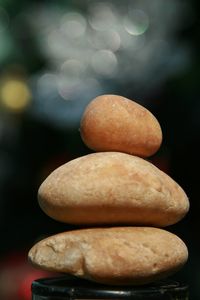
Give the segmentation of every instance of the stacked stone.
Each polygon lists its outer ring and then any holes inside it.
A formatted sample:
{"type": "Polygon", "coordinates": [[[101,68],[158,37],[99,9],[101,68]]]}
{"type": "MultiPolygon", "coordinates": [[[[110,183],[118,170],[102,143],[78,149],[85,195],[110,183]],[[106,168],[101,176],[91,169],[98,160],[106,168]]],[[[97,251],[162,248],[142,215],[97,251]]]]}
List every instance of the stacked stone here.
{"type": "Polygon", "coordinates": [[[162,141],[162,132],[159,124],[155,117],[146,109],[133,101],[114,95],[103,95],[93,100],[86,109],[83,115],[80,129],[82,138],[86,145],[97,152],[73,160],[61,166],[48,176],[39,189],[39,204],[45,213],[56,220],[67,223],[80,225],[84,228],[58,234],[45,239],[36,244],[29,252],[29,259],[34,265],[43,269],[66,273],[101,283],[119,285],[135,285],[149,283],[166,277],[174,273],[183,266],[187,260],[188,254],[187,248],[181,239],[175,235],[161,228],[174,224],[183,218],[189,208],[188,198],[182,189],[175,181],[144,158],[153,155],[159,148],[162,141]]]}

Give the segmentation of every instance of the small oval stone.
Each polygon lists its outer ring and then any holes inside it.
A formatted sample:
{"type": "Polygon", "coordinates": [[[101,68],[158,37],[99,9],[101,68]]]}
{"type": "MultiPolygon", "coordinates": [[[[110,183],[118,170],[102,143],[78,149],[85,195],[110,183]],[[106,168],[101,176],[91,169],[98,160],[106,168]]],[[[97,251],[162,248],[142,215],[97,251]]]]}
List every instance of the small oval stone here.
{"type": "Polygon", "coordinates": [[[96,151],[116,151],[123,152],[142,157],[147,157],[153,155],[160,147],[162,140],[162,132],[159,124],[157,120],[150,111],[137,103],[121,96],[113,95],[103,95],[96,98],[92,101],[89,104],[86,108],[81,121],[80,130],[81,136],[85,144],[90,148],[96,151]]]}
{"type": "Polygon", "coordinates": [[[156,280],[162,279],[178,271],[185,263],[188,257],[188,253],[187,248],[181,239],[171,233],[161,229],[146,227],[116,227],[114,228],[102,228],[84,229],[71,231],[52,236],[36,244],[29,252],[29,259],[32,264],[42,269],[58,272],[67,273],[101,283],[116,285],[134,285],[150,283],[156,280]]]}
{"type": "Polygon", "coordinates": [[[182,188],[171,178],[166,174],[149,162],[141,158],[127,154],[118,152],[101,152],[87,155],[73,160],[63,165],[52,172],[42,184],[39,189],[38,194],[39,204],[46,214],[59,221],[74,224],[99,225],[103,224],[149,225],[157,227],[162,227],[176,223],[185,216],[189,208],[189,204],[188,199],[182,188]]]}

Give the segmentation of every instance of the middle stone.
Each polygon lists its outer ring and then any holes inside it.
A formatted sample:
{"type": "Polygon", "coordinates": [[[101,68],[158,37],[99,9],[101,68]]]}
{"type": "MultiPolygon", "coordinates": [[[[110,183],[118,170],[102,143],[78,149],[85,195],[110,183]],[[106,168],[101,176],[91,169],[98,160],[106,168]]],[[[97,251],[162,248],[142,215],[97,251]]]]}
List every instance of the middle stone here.
{"type": "Polygon", "coordinates": [[[77,158],[63,165],[51,173],[39,188],[38,196],[40,205],[46,214],[59,221],[73,224],[94,225],[115,224],[151,226],[162,227],[174,224],[184,217],[189,208],[189,201],[183,189],[171,178],[148,161],[138,157],[118,152],[101,152],[91,154],[77,158]]]}

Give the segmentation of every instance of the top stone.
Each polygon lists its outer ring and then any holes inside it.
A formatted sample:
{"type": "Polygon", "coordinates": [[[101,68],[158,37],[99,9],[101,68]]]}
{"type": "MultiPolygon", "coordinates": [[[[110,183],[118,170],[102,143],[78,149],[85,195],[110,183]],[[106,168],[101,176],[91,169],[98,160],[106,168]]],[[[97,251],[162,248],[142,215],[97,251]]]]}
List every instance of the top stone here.
{"type": "Polygon", "coordinates": [[[103,95],[92,100],[86,108],[81,121],[80,130],[82,139],[88,147],[96,151],[115,151],[122,152],[142,157],[148,157],[156,153],[160,146],[162,141],[162,133],[161,128],[156,118],[152,114],[152,113],[142,106],[133,101],[121,96],[113,95],[103,95]]]}

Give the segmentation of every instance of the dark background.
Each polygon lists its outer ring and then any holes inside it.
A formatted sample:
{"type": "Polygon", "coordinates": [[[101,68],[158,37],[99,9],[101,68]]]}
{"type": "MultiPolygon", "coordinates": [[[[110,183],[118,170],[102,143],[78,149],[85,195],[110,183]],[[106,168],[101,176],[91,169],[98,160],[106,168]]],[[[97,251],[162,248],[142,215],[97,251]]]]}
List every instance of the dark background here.
{"type": "Polygon", "coordinates": [[[188,195],[191,205],[190,212],[180,223],[167,228],[180,236],[188,246],[190,255],[187,265],[176,275],[177,279],[189,283],[191,300],[200,299],[200,264],[199,219],[200,119],[199,79],[200,75],[199,36],[199,2],[178,0],[126,1],[26,1],[0,0],[0,232],[1,239],[0,254],[0,300],[30,300],[30,283],[34,278],[50,275],[35,270],[27,264],[27,252],[36,241],[48,235],[63,231],[72,227],[51,220],[39,209],[37,201],[37,189],[47,175],[58,166],[72,159],[92,152],[84,146],[80,138],[79,129],[80,118],[86,104],[98,95],[107,93],[120,94],[136,101],[151,110],[159,120],[163,131],[164,141],[159,151],[151,160],[180,184],[188,195]]]}

